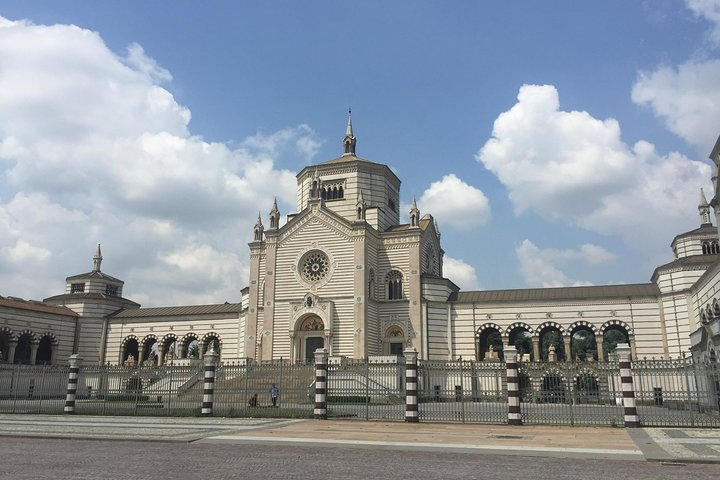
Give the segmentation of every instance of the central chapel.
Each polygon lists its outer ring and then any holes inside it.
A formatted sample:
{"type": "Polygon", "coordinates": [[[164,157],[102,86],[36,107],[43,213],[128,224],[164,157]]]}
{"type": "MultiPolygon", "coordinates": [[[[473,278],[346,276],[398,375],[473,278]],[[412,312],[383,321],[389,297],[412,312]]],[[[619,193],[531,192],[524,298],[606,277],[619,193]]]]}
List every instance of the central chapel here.
{"type": "Polygon", "coordinates": [[[399,356],[407,346],[415,348],[421,360],[502,360],[503,345],[515,345],[524,359],[546,360],[551,348],[561,360],[605,360],[617,343],[629,343],[635,358],[674,358],[692,354],[713,355],[720,350],[720,326],[715,334],[712,325],[720,324],[720,306],[713,292],[720,281],[718,230],[712,223],[710,211],[717,206],[717,172],[720,161],[720,148],[714,149],[716,195],[709,204],[701,190],[698,228],[675,236],[670,243],[669,262],[654,269],[647,283],[635,284],[506,290],[461,291],[443,272],[443,252],[439,227],[430,213],[421,213],[413,200],[408,223],[400,223],[400,180],[388,166],[358,156],[350,115],[339,157],[306,167],[297,174],[297,211],[286,215],[284,223],[276,202],[265,219],[259,214],[249,246],[250,279],[238,279],[239,302],[145,308],[123,296],[124,281],[102,272],[102,253],[98,245],[90,272],[67,277],[64,293],[36,301],[0,295],[0,362],[37,364],[65,362],[68,356],[78,352],[86,362],[121,364],[132,362],[157,365],[199,361],[211,345],[224,360],[309,362],[317,348],[326,348],[330,356],[363,359],[375,356],[399,356]]]}

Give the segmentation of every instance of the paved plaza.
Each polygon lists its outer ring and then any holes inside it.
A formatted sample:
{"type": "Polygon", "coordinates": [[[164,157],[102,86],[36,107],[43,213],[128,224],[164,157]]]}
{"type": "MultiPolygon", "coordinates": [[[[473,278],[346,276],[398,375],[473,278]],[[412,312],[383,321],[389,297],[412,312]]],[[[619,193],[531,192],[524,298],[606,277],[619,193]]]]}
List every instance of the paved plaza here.
{"type": "Polygon", "coordinates": [[[0,442],[6,444],[10,438],[25,438],[132,441],[142,443],[163,442],[206,445],[307,446],[318,449],[335,448],[373,449],[477,454],[511,456],[589,459],[604,459],[676,463],[720,463],[720,430],[716,429],[570,427],[552,426],[520,426],[432,423],[410,424],[399,422],[366,422],[362,421],[201,418],[62,416],[30,415],[0,415],[0,442]]]}

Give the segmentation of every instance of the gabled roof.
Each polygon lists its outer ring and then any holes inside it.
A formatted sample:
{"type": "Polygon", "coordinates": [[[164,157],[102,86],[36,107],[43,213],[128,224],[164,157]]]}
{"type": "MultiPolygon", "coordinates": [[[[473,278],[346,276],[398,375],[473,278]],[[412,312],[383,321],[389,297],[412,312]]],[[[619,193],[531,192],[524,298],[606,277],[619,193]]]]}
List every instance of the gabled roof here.
{"type": "Polygon", "coordinates": [[[243,310],[242,303],[227,303],[223,304],[197,305],[188,306],[158,307],[131,309],[123,310],[113,315],[112,318],[131,318],[150,317],[173,316],[182,316],[229,313],[239,313],[243,310]]]}
{"type": "Polygon", "coordinates": [[[353,154],[345,154],[341,156],[330,160],[328,160],[320,163],[320,165],[328,164],[341,163],[356,161],[379,165],[375,162],[357,156],[353,154]]]}
{"type": "Polygon", "coordinates": [[[652,282],[645,284],[632,284],[547,288],[478,291],[460,292],[450,297],[450,301],[461,303],[479,303],[537,301],[553,301],[610,298],[645,297],[654,297],[660,294],[658,286],[652,282]]]}
{"type": "Polygon", "coordinates": [[[77,317],[78,315],[72,310],[66,307],[50,305],[48,305],[42,302],[30,300],[30,301],[14,297],[10,298],[0,296],[0,306],[32,311],[66,316],[77,317]]]}
{"type": "Polygon", "coordinates": [[[113,282],[124,284],[122,280],[116,278],[98,271],[92,271],[87,273],[71,276],[66,278],[66,281],[85,279],[91,278],[92,279],[100,279],[113,282]]]}

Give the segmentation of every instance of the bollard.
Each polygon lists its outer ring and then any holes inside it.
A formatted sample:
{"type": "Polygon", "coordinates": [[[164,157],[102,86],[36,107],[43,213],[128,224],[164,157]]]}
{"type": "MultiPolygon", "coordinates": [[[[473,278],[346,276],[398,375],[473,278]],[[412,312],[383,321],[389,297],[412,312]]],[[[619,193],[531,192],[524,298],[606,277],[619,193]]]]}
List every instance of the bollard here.
{"type": "Polygon", "coordinates": [[[522,425],[518,368],[517,357],[517,351],[515,346],[512,345],[503,347],[503,352],[506,364],[507,390],[508,414],[508,425],[522,425]]]}
{"type": "Polygon", "coordinates": [[[213,412],[214,385],[216,365],[217,360],[219,356],[211,346],[204,356],[204,379],[203,396],[201,412],[201,416],[212,416],[213,412]]]}
{"type": "Polygon", "coordinates": [[[328,354],[326,349],[317,349],[314,354],[315,356],[316,380],[315,385],[315,398],[314,419],[327,420],[327,405],[326,401],[327,389],[327,366],[328,354]]]}
{"type": "Polygon", "coordinates": [[[406,394],[405,421],[408,423],[419,423],[417,379],[417,350],[413,347],[408,347],[403,352],[405,357],[406,365],[406,394]]]}
{"type": "Polygon", "coordinates": [[[639,416],[637,412],[634,388],[631,365],[631,348],[629,344],[618,344],[615,351],[618,355],[623,401],[624,426],[630,428],[636,428],[640,426],[639,416]]]}
{"type": "Polygon", "coordinates": [[[64,409],[64,413],[70,415],[75,414],[75,404],[79,372],[80,365],[82,361],[82,357],[77,354],[74,354],[69,357],[69,362],[70,368],[68,376],[68,382],[66,394],[66,403],[64,409]]]}

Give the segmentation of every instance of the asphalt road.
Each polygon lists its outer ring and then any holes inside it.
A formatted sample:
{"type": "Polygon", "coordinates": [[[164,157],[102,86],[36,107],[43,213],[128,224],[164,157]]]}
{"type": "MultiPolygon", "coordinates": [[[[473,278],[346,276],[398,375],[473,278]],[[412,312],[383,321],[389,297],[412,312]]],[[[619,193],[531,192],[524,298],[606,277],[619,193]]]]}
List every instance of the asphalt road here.
{"type": "Polygon", "coordinates": [[[91,440],[22,438],[0,437],[0,479],[93,479],[132,479],[205,480],[236,479],[263,480],[293,479],[374,480],[390,479],[427,480],[460,478],[465,479],[500,480],[532,478],[603,480],[622,478],[641,480],[704,478],[719,478],[720,466],[711,464],[667,464],[638,461],[547,458],[460,453],[391,450],[380,448],[364,448],[315,446],[180,443],[91,440]]]}

